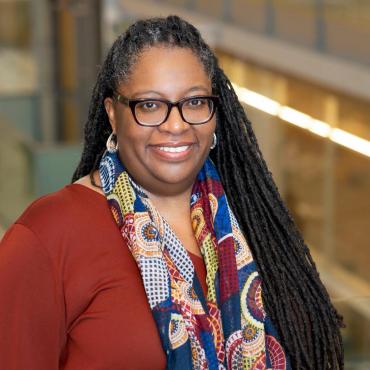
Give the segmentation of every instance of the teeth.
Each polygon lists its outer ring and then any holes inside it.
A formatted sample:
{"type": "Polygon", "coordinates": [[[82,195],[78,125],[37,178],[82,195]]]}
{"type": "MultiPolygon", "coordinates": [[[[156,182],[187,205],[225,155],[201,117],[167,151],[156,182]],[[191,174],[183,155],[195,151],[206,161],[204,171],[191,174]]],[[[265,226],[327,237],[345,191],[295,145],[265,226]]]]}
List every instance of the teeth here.
{"type": "Polygon", "coordinates": [[[177,153],[182,152],[188,149],[190,147],[188,146],[180,146],[178,147],[159,147],[159,149],[166,152],[177,153]]]}

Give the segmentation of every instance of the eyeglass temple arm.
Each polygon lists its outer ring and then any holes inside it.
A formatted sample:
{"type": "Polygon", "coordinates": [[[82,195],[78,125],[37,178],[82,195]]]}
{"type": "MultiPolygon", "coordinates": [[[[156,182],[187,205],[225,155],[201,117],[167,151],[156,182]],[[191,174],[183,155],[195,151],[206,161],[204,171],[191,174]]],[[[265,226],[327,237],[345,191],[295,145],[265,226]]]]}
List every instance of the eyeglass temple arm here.
{"type": "Polygon", "coordinates": [[[119,94],[115,94],[114,92],[113,96],[115,97],[117,101],[122,103],[126,105],[130,104],[129,103],[129,99],[119,94]]]}

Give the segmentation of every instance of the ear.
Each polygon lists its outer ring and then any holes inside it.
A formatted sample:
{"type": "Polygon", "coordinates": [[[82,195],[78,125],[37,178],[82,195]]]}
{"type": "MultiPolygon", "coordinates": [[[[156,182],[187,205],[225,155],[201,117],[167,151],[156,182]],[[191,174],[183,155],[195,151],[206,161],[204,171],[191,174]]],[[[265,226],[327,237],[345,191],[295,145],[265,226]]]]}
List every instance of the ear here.
{"type": "Polygon", "coordinates": [[[110,124],[112,128],[112,130],[115,134],[117,132],[116,113],[115,111],[113,99],[110,97],[108,97],[104,99],[104,103],[105,109],[109,119],[110,124]]]}

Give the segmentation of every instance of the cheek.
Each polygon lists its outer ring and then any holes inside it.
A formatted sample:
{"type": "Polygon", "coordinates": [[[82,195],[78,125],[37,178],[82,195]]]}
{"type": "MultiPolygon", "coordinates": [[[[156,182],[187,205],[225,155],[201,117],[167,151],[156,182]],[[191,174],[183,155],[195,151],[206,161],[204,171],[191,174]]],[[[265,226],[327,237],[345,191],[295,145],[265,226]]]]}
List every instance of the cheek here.
{"type": "Polygon", "coordinates": [[[135,145],[135,142],[140,135],[140,128],[132,118],[131,112],[128,111],[123,113],[123,112],[118,116],[117,125],[118,142],[121,143],[122,150],[126,147],[131,147],[135,145]]]}
{"type": "Polygon", "coordinates": [[[145,142],[145,138],[141,137],[140,133],[138,133],[131,129],[130,128],[122,127],[122,129],[120,130],[118,138],[119,150],[127,156],[131,157],[140,152],[144,149],[145,142]]]}
{"type": "Polygon", "coordinates": [[[130,153],[132,153],[135,146],[134,139],[135,141],[135,134],[133,124],[135,123],[130,122],[130,117],[126,114],[121,113],[118,117],[117,124],[117,136],[119,152],[121,160],[127,165],[127,160],[130,160],[130,153]]]}
{"type": "Polygon", "coordinates": [[[216,122],[214,119],[207,124],[207,126],[201,127],[199,129],[199,133],[198,135],[203,145],[208,146],[210,142],[211,143],[212,143],[213,137],[213,133],[215,132],[216,122]]]}
{"type": "Polygon", "coordinates": [[[140,146],[140,138],[129,130],[122,127],[119,133],[118,143],[118,147],[119,157],[124,166],[129,172],[134,173],[136,172],[135,168],[136,169],[144,156],[142,146],[140,146]]]}
{"type": "Polygon", "coordinates": [[[125,121],[121,121],[117,129],[118,138],[118,142],[120,157],[123,163],[127,166],[128,162],[135,163],[145,158],[146,154],[146,146],[149,140],[151,134],[151,130],[147,128],[140,126],[135,122],[125,117],[127,119],[125,121]]]}

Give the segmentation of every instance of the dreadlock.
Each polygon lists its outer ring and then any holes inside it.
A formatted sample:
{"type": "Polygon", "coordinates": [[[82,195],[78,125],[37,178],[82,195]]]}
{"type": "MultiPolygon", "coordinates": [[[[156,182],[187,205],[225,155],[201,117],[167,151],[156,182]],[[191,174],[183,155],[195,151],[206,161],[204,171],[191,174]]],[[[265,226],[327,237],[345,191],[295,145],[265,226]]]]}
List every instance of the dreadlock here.
{"type": "Polygon", "coordinates": [[[220,106],[217,112],[216,132],[218,139],[218,146],[210,154],[219,172],[228,200],[252,251],[263,284],[263,299],[266,310],[276,328],[294,369],[305,369],[320,370],[343,369],[343,348],[340,330],[343,325],[343,320],[331,303],[329,296],[319,277],[315,264],[303,239],[281,197],[261,153],[251,124],[247,117],[229,80],[219,66],[217,59],[196,28],[177,16],[169,16],[165,18],[154,18],[138,21],[132,25],[115,41],[106,58],[99,73],[92,97],[87,122],[85,126],[84,148],[80,162],[72,177],[74,181],[96,169],[105,149],[105,143],[112,130],[103,103],[105,98],[112,96],[118,84],[129,77],[131,69],[144,49],[157,45],[186,48],[191,49],[199,59],[212,82],[213,93],[220,97],[220,106]]]}

